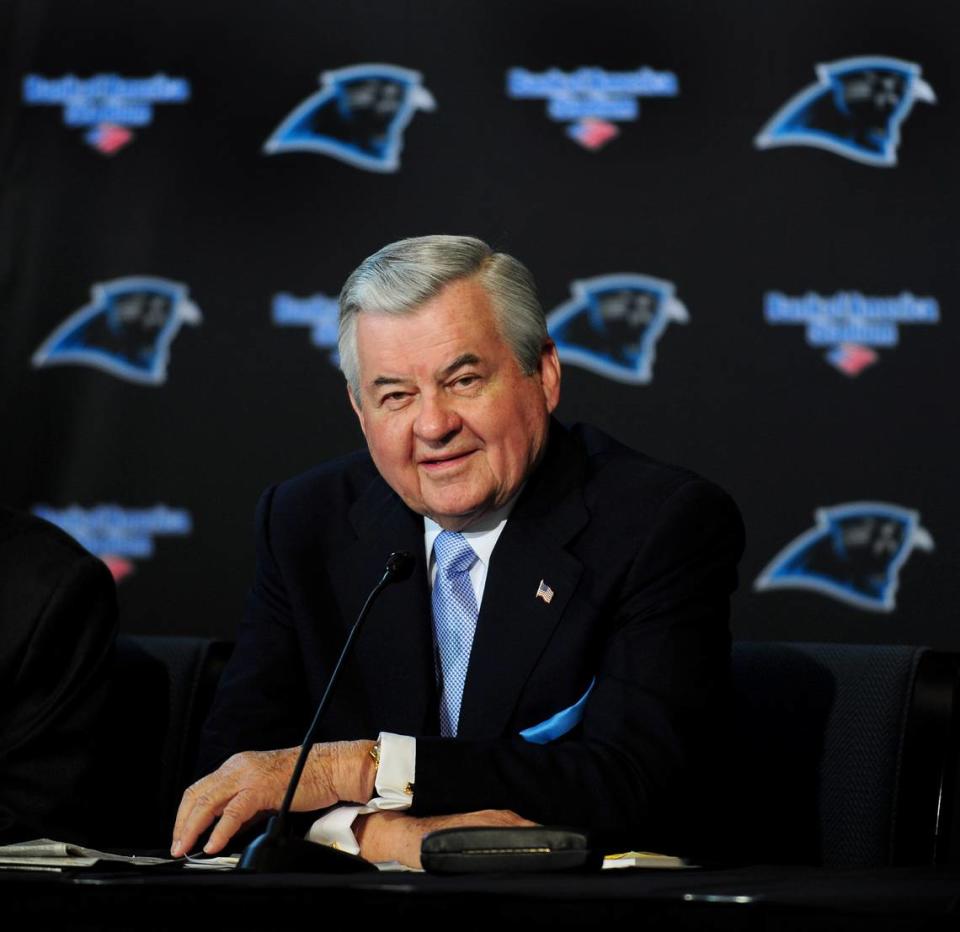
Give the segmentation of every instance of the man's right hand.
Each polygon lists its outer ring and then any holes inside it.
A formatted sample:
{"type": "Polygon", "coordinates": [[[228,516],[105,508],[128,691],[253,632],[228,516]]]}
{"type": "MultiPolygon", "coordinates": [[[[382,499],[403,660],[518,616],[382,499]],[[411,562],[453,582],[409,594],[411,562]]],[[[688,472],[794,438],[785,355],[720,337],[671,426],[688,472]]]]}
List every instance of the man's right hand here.
{"type": "MultiPolygon", "coordinates": [[[[204,850],[208,854],[218,853],[235,834],[262,814],[277,811],[281,804],[299,752],[299,747],[271,751],[245,752],[234,755],[215,771],[192,785],[185,791],[176,817],[171,854],[178,858],[190,852],[198,837],[219,817],[204,850]]],[[[313,745],[292,804],[293,811],[311,811],[326,808],[340,801],[366,802],[372,794],[376,768],[369,754],[374,742],[361,740],[313,745]]]]}

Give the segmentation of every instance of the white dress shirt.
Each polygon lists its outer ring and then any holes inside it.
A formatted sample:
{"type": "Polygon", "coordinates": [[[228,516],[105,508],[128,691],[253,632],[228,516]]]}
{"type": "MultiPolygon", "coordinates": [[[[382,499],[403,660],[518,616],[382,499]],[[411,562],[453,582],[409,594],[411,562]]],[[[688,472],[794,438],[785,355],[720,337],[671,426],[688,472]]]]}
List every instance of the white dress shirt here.
{"type": "MultiPolygon", "coordinates": [[[[307,835],[309,841],[330,845],[353,854],[359,854],[359,847],[351,827],[357,816],[381,810],[401,810],[411,807],[415,783],[416,741],[413,737],[380,733],[380,760],[375,780],[377,796],[363,805],[349,805],[336,807],[313,823],[307,835]]],[[[478,608],[481,604],[489,565],[494,548],[503,530],[519,492],[505,506],[483,517],[472,529],[461,532],[478,557],[469,570],[469,576],[478,608]]],[[[436,562],[433,552],[434,541],[444,529],[428,517],[424,517],[424,543],[429,585],[432,590],[436,574],[436,562]]]]}

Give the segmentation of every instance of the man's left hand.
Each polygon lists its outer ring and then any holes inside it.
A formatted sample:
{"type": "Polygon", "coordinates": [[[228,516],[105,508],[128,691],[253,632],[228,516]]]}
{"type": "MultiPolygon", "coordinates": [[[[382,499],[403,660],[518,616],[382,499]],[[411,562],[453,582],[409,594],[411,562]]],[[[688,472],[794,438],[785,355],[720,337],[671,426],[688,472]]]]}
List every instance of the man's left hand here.
{"type": "Polygon", "coordinates": [[[431,832],[449,828],[533,826],[537,824],[528,820],[509,810],[483,810],[477,812],[425,817],[417,817],[404,813],[392,811],[379,811],[359,818],[355,830],[361,856],[372,862],[397,861],[409,867],[421,868],[420,851],[423,837],[431,832]]]}
{"type": "MultiPolygon", "coordinates": [[[[208,854],[218,853],[236,833],[262,814],[279,810],[299,752],[299,747],[272,751],[245,752],[234,755],[215,771],[192,785],[185,791],[176,817],[171,854],[178,858],[189,852],[199,836],[219,817],[204,850],[208,854]]],[[[340,801],[366,802],[373,793],[376,768],[369,751],[375,743],[371,740],[319,743],[312,747],[292,804],[293,811],[311,811],[326,808],[340,801]]]]}

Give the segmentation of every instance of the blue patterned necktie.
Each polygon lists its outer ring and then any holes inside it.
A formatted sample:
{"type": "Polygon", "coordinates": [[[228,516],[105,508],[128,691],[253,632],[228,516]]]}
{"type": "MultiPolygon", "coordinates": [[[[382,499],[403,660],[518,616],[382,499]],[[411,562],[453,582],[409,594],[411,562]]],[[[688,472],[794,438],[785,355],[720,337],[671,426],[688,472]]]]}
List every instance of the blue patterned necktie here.
{"type": "Polygon", "coordinates": [[[442,531],[434,541],[434,551],[437,567],[432,596],[432,602],[441,692],[440,707],[441,736],[456,736],[461,701],[478,614],[477,603],[468,572],[478,557],[463,535],[457,532],[442,531]]]}

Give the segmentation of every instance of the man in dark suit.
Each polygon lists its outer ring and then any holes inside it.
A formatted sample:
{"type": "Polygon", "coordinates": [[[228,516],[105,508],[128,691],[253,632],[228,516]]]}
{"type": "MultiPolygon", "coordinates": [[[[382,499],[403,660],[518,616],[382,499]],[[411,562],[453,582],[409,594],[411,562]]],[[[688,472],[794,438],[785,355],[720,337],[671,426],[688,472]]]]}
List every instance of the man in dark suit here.
{"type": "MultiPolygon", "coordinates": [[[[215,770],[187,791],[175,826],[173,853],[183,852],[219,816],[206,850],[216,851],[253,816],[278,804],[295,752],[292,745],[304,730],[349,627],[392,550],[408,550],[418,558],[413,578],[386,591],[370,617],[309,762],[295,808],[315,811],[347,800],[362,855],[416,864],[423,832],[450,825],[557,823],[589,828],[602,843],[659,846],[680,841],[669,825],[687,809],[724,694],[729,648],[727,605],[743,540],[737,507],[722,491],[691,473],[655,462],[588,428],[568,431],[550,417],[559,400],[560,368],[529,274],[519,262],[467,237],[426,237],[392,244],[360,264],[341,292],[340,360],[370,452],[344,458],[267,491],[258,510],[258,573],[238,643],[206,732],[206,764],[215,770]]],[[[343,826],[321,827],[311,837],[339,841],[343,826]]],[[[338,808],[323,821],[343,822],[338,808]]]]}
{"type": "Polygon", "coordinates": [[[107,567],[58,528],[37,517],[0,507],[0,780],[0,842],[8,843],[46,836],[62,841],[87,842],[95,823],[91,810],[78,802],[95,792],[95,768],[103,748],[101,726],[110,684],[117,619],[116,589],[107,567]]]}

